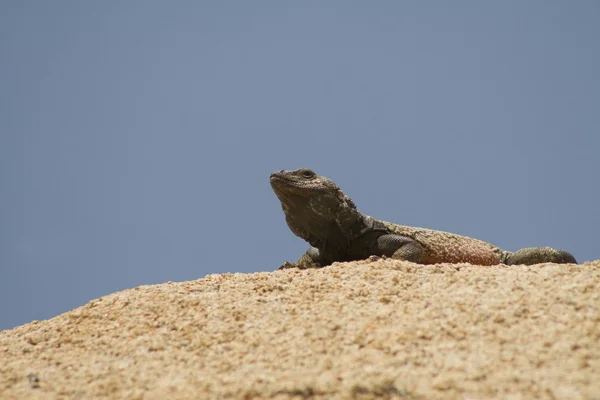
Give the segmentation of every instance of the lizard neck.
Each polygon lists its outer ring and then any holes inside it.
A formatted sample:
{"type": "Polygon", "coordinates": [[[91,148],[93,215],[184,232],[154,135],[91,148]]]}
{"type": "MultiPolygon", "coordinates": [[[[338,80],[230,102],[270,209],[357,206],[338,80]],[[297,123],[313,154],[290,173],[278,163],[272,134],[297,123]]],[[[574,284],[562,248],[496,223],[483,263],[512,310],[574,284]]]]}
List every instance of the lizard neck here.
{"type": "Polygon", "coordinates": [[[329,203],[323,202],[316,198],[305,204],[299,204],[289,205],[285,210],[287,222],[293,232],[310,243],[310,245],[320,250],[321,253],[333,259],[337,259],[343,256],[353,241],[370,228],[369,217],[365,216],[356,209],[343,202],[329,203]]]}

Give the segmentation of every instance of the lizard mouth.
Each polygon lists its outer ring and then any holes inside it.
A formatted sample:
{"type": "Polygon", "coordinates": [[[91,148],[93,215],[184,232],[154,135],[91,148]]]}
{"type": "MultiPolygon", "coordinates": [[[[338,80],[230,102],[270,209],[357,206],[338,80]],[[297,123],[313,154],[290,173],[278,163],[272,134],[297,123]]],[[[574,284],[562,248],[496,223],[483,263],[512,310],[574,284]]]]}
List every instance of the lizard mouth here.
{"type": "Polygon", "coordinates": [[[296,181],[276,172],[270,175],[270,183],[273,190],[277,196],[281,201],[289,202],[298,195],[302,195],[300,189],[294,184],[296,181]]]}
{"type": "Polygon", "coordinates": [[[270,175],[270,182],[272,186],[276,186],[275,185],[279,186],[282,184],[286,186],[290,185],[291,180],[283,176],[276,172],[270,175]]]}

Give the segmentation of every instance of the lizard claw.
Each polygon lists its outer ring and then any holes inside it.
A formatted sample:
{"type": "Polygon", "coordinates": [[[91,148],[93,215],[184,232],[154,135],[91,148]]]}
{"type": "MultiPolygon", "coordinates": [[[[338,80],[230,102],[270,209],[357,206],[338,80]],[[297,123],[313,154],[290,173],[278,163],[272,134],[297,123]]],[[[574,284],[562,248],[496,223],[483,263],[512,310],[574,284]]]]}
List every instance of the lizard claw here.
{"type": "Polygon", "coordinates": [[[286,261],[285,263],[281,265],[278,269],[281,270],[295,268],[300,268],[297,265],[286,261]]]}

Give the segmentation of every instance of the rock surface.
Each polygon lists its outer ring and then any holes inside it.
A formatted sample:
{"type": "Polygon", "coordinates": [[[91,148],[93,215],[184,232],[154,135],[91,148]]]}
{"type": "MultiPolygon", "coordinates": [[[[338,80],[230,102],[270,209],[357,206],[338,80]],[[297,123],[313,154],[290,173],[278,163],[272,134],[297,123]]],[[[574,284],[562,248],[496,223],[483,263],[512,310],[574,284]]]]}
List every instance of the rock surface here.
{"type": "Polygon", "coordinates": [[[493,266],[483,267],[465,264],[424,266],[400,261],[382,260],[335,264],[323,269],[302,271],[294,269],[267,273],[210,275],[195,281],[144,286],[108,295],[79,308],[45,321],[37,321],[0,333],[0,398],[130,398],[134,399],[219,398],[308,398],[507,399],[553,398],[562,399],[600,399],[600,260],[582,265],[493,266]]]}

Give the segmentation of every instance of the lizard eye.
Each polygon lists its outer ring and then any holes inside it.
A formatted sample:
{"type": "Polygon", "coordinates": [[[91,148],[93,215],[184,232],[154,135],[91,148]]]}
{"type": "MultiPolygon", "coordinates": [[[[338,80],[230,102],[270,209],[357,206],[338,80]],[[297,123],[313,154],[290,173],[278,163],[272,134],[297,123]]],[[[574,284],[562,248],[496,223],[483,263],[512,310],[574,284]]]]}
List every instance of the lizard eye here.
{"type": "Polygon", "coordinates": [[[302,172],[302,176],[305,178],[310,178],[314,177],[315,173],[309,170],[305,170],[302,172]]]}

